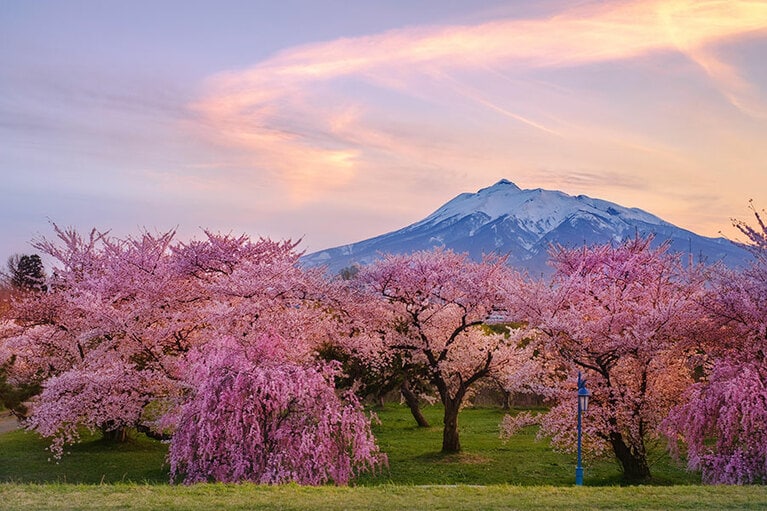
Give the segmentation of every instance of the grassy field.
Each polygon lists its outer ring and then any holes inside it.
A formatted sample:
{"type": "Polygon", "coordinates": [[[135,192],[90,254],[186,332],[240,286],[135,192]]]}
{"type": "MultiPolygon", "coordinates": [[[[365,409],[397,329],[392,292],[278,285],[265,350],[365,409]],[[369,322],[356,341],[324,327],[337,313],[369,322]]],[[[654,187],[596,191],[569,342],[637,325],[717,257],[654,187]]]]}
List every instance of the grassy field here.
{"type": "MultiPolygon", "coordinates": [[[[545,441],[536,441],[534,428],[529,428],[505,443],[499,437],[499,425],[504,414],[502,410],[491,408],[467,409],[461,412],[460,424],[463,454],[445,456],[439,452],[441,445],[441,408],[428,406],[424,412],[434,428],[417,428],[406,407],[389,405],[378,413],[381,423],[374,428],[380,447],[389,456],[389,468],[373,475],[363,475],[355,485],[372,486],[385,484],[406,485],[482,485],[495,484],[564,486],[574,482],[574,456],[554,452],[545,441]]],[[[69,453],[58,463],[48,461],[47,441],[24,430],[0,435],[0,481],[35,483],[75,483],[92,484],[126,482],[155,484],[168,482],[167,468],[164,461],[168,446],[139,434],[122,444],[105,442],[94,436],[69,448],[69,453]]],[[[687,472],[660,452],[652,468],[656,485],[681,484],[699,484],[699,476],[687,472]]],[[[613,485],[621,483],[619,466],[612,462],[590,462],[586,460],[585,485],[613,485]]]]}
{"type": "MultiPolygon", "coordinates": [[[[400,406],[389,406],[378,413],[382,424],[374,429],[381,449],[389,455],[390,471],[375,477],[365,476],[358,483],[365,485],[386,483],[401,484],[459,484],[482,485],[492,484],[533,485],[571,485],[574,480],[575,459],[573,455],[554,452],[547,441],[536,441],[535,428],[528,428],[505,443],[499,437],[499,425],[505,412],[496,408],[467,409],[462,411],[459,421],[463,454],[446,456],[439,453],[442,435],[440,407],[427,407],[423,412],[434,427],[426,429],[416,427],[407,409],[400,406]]],[[[700,484],[700,475],[688,473],[660,450],[653,458],[654,484],[700,484]]],[[[592,462],[586,460],[585,485],[613,485],[621,483],[620,467],[612,461],[592,462]]]]}
{"type": "Polygon", "coordinates": [[[593,487],[513,486],[508,485],[433,487],[394,485],[337,488],[333,487],[306,488],[291,485],[276,487],[207,484],[188,487],[161,485],[16,485],[0,484],[0,510],[158,510],[167,511],[252,510],[381,510],[464,510],[469,511],[492,510],[584,510],[655,510],[684,509],[697,511],[718,510],[763,510],[767,505],[767,492],[764,487],[713,487],[691,486],[593,487]]]}
{"type": "MultiPolygon", "coordinates": [[[[460,417],[463,454],[448,456],[440,455],[441,427],[417,429],[406,408],[390,405],[378,412],[382,423],[374,429],[382,449],[389,454],[389,468],[377,474],[363,476],[351,488],[264,487],[253,485],[219,485],[171,486],[167,484],[166,445],[138,436],[123,444],[111,444],[92,437],[70,449],[70,453],[58,463],[49,462],[45,441],[28,432],[16,431],[0,436],[0,509],[165,509],[472,509],[767,509],[767,487],[701,487],[698,475],[688,473],[665,456],[659,454],[653,466],[653,484],[637,487],[620,487],[620,470],[613,462],[591,462],[586,465],[585,488],[573,488],[574,458],[552,451],[545,441],[537,441],[532,427],[505,444],[498,437],[498,428],[503,412],[495,409],[465,409],[460,417]]],[[[441,409],[431,406],[424,411],[433,425],[439,425],[441,409]]]]}

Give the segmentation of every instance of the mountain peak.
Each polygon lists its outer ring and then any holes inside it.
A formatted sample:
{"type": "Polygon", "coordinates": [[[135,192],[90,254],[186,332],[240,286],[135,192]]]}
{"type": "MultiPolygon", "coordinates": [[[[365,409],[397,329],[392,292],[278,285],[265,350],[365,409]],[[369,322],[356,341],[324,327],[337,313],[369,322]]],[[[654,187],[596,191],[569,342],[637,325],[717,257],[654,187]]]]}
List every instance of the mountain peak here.
{"type": "Polygon", "coordinates": [[[333,272],[349,265],[370,263],[382,253],[406,253],[440,247],[468,253],[472,258],[479,259],[486,253],[495,252],[509,255],[509,264],[528,271],[545,272],[549,246],[553,244],[568,246],[615,243],[637,235],[655,235],[655,243],[671,241],[671,250],[688,253],[708,262],[723,260],[729,265],[737,265],[748,259],[746,252],[725,239],[706,238],[677,227],[641,209],[625,207],[611,202],[582,195],[572,196],[563,192],[541,189],[522,189],[507,179],[502,179],[493,185],[472,193],[461,193],[422,220],[397,231],[359,242],[307,255],[302,259],[306,265],[325,264],[333,272]]]}
{"type": "Polygon", "coordinates": [[[508,179],[502,178],[492,186],[480,189],[478,193],[489,191],[493,191],[501,189],[509,190],[510,189],[520,191],[522,190],[519,187],[508,179]]]}
{"type": "Polygon", "coordinates": [[[507,217],[515,218],[531,233],[541,236],[579,212],[599,218],[610,219],[607,223],[620,223],[620,232],[628,224],[638,221],[648,225],[671,225],[661,219],[638,208],[628,208],[606,201],[589,197],[585,195],[572,196],[560,191],[539,188],[531,189],[522,189],[507,179],[502,179],[492,186],[480,189],[477,193],[462,193],[438,209],[422,221],[413,225],[433,224],[449,220],[456,221],[468,216],[480,214],[484,217],[486,223],[507,217]]]}

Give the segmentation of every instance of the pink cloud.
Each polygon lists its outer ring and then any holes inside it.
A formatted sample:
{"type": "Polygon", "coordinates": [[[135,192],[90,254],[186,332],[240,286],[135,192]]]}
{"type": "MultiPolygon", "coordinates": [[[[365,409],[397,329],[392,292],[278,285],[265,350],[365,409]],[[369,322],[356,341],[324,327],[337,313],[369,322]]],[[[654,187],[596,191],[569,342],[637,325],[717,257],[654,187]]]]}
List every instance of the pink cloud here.
{"type": "MultiPolygon", "coordinates": [[[[666,168],[686,159],[668,142],[625,130],[625,125],[603,126],[598,121],[555,109],[552,104],[566,104],[567,90],[553,82],[541,87],[536,73],[575,69],[607,62],[632,61],[680,53],[699,66],[723,97],[742,112],[759,117],[764,113],[758,92],[737,68],[716,57],[716,45],[767,32],[767,3],[749,1],[637,1],[586,3],[544,19],[502,19],[474,25],[412,27],[363,37],[341,39],[287,49],[248,69],[225,72],[210,78],[204,95],[193,106],[203,124],[204,136],[223,146],[238,149],[238,164],[258,176],[281,181],[288,199],[301,204],[360,180],[370,183],[400,167],[457,172],[468,165],[482,163],[485,173],[495,176],[535,161],[536,156],[558,146],[562,161],[580,145],[604,152],[597,163],[607,165],[621,160],[632,166],[642,158],[660,158],[664,163],[652,171],[662,178],[666,168]],[[499,91],[509,77],[508,94],[488,91],[489,83],[499,83],[499,91]],[[514,146],[505,147],[507,133],[514,133],[514,146]]],[[[598,99],[580,98],[582,110],[590,108],[598,99]]]]}

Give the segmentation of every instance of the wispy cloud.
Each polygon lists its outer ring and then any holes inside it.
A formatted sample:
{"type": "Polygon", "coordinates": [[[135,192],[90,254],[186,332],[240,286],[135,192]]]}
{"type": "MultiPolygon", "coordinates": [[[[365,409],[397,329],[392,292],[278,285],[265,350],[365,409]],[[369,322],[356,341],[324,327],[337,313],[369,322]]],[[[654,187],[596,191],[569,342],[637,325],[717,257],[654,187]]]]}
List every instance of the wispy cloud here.
{"type": "Polygon", "coordinates": [[[459,117],[463,112],[503,118],[507,129],[536,132],[528,136],[557,138],[577,132],[579,127],[563,120],[546,107],[545,95],[535,104],[515,100],[513,86],[506,96],[487,90],[488,77],[498,81],[498,69],[522,82],[533,83],[541,70],[567,70],[600,63],[643,58],[656,54],[681,53],[699,65],[728,102],[747,115],[762,116],[766,113],[756,90],[738,69],[717,57],[716,45],[767,30],[767,2],[736,0],[689,1],[685,0],[632,1],[584,3],[544,19],[503,19],[472,25],[414,27],[363,37],[341,39],[288,49],[249,69],[222,73],[209,79],[205,95],[192,106],[206,124],[205,133],[220,144],[241,149],[245,159],[243,163],[255,172],[277,174],[294,201],[306,201],[325,189],[341,186],[387,161],[396,164],[447,166],[472,157],[455,146],[434,151],[434,141],[444,136],[445,145],[480,137],[459,117]],[[409,122],[419,127],[417,134],[403,126],[409,122]]]}
{"type": "Polygon", "coordinates": [[[767,3],[762,1],[704,2],[687,1],[662,3],[658,6],[658,12],[671,42],[704,70],[731,104],[746,114],[758,117],[766,117],[767,110],[756,94],[754,86],[748,82],[738,69],[717,57],[713,44],[721,39],[753,32],[765,32],[767,15],[767,3]]]}
{"type": "Polygon", "coordinates": [[[638,191],[643,191],[649,188],[647,180],[640,176],[632,176],[610,170],[546,169],[539,169],[536,173],[536,178],[538,178],[543,186],[548,186],[556,184],[564,184],[573,189],[580,190],[591,190],[608,187],[623,188],[632,188],[638,191]]]}

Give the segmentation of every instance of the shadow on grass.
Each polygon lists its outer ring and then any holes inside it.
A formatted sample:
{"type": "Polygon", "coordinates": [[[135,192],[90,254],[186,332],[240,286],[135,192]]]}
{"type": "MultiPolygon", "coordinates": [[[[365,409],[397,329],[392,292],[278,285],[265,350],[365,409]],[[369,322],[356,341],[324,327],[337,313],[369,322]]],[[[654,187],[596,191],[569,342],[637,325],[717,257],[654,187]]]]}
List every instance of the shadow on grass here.
{"type": "Polygon", "coordinates": [[[433,453],[425,453],[414,458],[416,460],[426,463],[457,464],[466,464],[471,465],[491,463],[494,459],[474,453],[465,452],[455,453],[449,453],[435,452],[433,453]]]}

